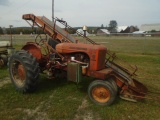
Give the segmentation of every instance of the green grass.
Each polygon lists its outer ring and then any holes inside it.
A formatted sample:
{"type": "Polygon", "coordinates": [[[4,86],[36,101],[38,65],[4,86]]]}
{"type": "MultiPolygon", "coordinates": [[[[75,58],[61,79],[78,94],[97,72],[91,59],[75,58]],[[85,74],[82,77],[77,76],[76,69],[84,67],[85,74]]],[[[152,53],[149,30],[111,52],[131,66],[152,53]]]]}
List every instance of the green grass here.
{"type": "MultiPolygon", "coordinates": [[[[109,50],[117,52],[128,53],[146,54],[160,54],[160,37],[89,37],[92,39],[96,42],[97,42],[106,46],[108,49],[109,50]]],[[[80,39],[78,40],[82,41],[84,40],[79,37],[76,39],[80,39]]]]}
{"type": "MultiPolygon", "coordinates": [[[[92,37],[96,41],[108,41],[113,44],[108,48],[112,51],[116,51],[118,53],[117,56],[132,64],[138,65],[138,75],[137,79],[148,87],[149,91],[159,94],[153,94],[156,96],[142,102],[134,103],[122,100],[118,96],[113,105],[106,107],[98,106],[92,103],[89,99],[87,93],[87,88],[92,79],[90,78],[86,78],[78,85],[74,83],[63,80],[59,81],[55,80],[48,80],[43,74],[41,76],[37,90],[31,94],[22,94],[16,91],[14,87],[10,82],[0,87],[0,118],[3,120],[19,120],[26,119],[33,120],[37,119],[39,120],[43,119],[48,120],[48,119],[52,120],[53,119],[57,120],[62,119],[69,120],[76,119],[82,120],[84,119],[107,120],[105,119],[114,120],[159,120],[160,100],[156,97],[160,97],[160,55],[160,51],[156,51],[160,48],[160,38],[147,38],[147,42],[149,41],[150,44],[145,50],[140,47],[144,45],[143,41],[143,37],[136,41],[137,38],[128,38],[123,37],[119,38],[115,37],[114,38],[104,37],[92,37]],[[141,41],[138,45],[137,41],[141,41]],[[130,44],[134,45],[129,47],[130,44]],[[155,46],[159,46],[156,49],[155,46]]],[[[0,83],[8,76],[8,72],[6,67],[0,69],[0,83]]],[[[18,45],[18,49],[20,48],[18,45]]]]}
{"type": "Polygon", "coordinates": [[[0,67],[0,79],[7,77],[8,77],[8,72],[7,67],[0,67]]]}

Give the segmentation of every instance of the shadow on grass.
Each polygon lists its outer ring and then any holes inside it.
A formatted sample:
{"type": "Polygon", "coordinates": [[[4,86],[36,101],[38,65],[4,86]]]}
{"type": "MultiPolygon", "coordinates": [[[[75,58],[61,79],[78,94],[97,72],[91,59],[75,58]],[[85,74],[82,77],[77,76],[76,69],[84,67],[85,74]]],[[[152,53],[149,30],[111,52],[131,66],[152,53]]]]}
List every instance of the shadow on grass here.
{"type": "Polygon", "coordinates": [[[40,75],[39,82],[37,89],[35,92],[38,93],[46,92],[52,90],[65,86],[67,84],[67,80],[65,79],[59,79],[53,78],[55,79],[49,79],[46,77],[44,76],[46,75],[40,75]]]}
{"type": "MultiPolygon", "coordinates": [[[[49,91],[52,91],[61,89],[65,92],[68,92],[63,90],[65,89],[63,88],[73,87],[72,92],[73,94],[75,91],[75,95],[78,91],[79,92],[83,94],[86,94],[87,95],[88,88],[89,84],[95,79],[88,77],[83,77],[82,81],[79,84],[72,82],[67,81],[67,79],[53,79],[51,80],[45,77],[46,76],[42,76],[41,75],[40,80],[37,90],[36,89],[35,94],[49,93],[49,91]]],[[[113,105],[119,104],[120,100],[118,93],[117,96],[115,100],[113,105]]]]}
{"type": "Polygon", "coordinates": [[[70,85],[75,85],[79,91],[80,90],[81,92],[85,92],[86,94],[89,85],[90,83],[91,81],[92,83],[92,78],[86,77],[84,77],[80,83],[78,83],[67,81],[67,79],[59,79],[53,78],[55,79],[49,79],[45,77],[47,76],[43,75],[40,75],[39,82],[36,92],[36,93],[45,92],[49,90],[53,90],[56,89],[70,85]]]}

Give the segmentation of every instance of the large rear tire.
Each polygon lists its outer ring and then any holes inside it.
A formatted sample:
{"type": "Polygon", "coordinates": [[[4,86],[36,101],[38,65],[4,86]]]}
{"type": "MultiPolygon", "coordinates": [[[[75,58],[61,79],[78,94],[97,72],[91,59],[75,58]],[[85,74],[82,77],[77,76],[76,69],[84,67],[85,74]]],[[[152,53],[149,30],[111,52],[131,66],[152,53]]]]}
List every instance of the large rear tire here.
{"type": "Polygon", "coordinates": [[[21,50],[16,52],[10,57],[9,62],[9,72],[12,83],[13,83],[17,90],[23,93],[33,92],[36,89],[38,81],[39,73],[39,66],[37,62],[35,57],[34,57],[29,53],[26,51],[21,50]]]}
{"type": "Polygon", "coordinates": [[[107,82],[100,80],[96,80],[94,81],[89,85],[88,89],[88,93],[89,97],[91,100],[93,102],[98,105],[105,106],[111,105],[114,101],[116,97],[117,93],[116,95],[116,92],[113,87],[109,82],[107,82]]]}

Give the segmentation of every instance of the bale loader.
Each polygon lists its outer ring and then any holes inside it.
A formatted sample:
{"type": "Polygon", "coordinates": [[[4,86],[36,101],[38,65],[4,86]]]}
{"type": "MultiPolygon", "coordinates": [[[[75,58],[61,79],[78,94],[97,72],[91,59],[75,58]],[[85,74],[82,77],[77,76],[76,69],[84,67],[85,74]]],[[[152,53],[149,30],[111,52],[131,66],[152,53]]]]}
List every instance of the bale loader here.
{"type": "Polygon", "coordinates": [[[89,84],[88,89],[88,96],[95,104],[104,106],[112,104],[115,100],[118,95],[123,99],[135,102],[138,101],[143,100],[148,91],[146,87],[141,83],[135,79],[137,68],[130,65],[131,70],[126,67],[121,66],[120,64],[116,63],[117,58],[115,54],[111,54],[106,47],[95,42],[77,31],[77,34],[83,37],[87,42],[84,43],[70,35],[66,30],[71,28],[67,23],[67,22],[57,18],[54,19],[54,22],[49,20],[44,16],[36,16],[33,14],[25,14],[21,17],[28,22],[32,27],[37,26],[43,30],[47,35],[38,35],[35,40],[35,42],[28,42],[23,46],[21,50],[15,52],[9,59],[9,72],[11,80],[17,90],[23,93],[33,92],[36,89],[39,77],[40,72],[45,72],[47,77],[51,79],[61,76],[62,77],[66,77],[68,81],[72,81],[78,83],[82,80],[84,76],[91,77],[95,79],[89,84]],[[63,29],[58,26],[57,21],[66,27],[63,29]],[[48,40],[47,36],[50,36],[49,40],[48,40]]]}

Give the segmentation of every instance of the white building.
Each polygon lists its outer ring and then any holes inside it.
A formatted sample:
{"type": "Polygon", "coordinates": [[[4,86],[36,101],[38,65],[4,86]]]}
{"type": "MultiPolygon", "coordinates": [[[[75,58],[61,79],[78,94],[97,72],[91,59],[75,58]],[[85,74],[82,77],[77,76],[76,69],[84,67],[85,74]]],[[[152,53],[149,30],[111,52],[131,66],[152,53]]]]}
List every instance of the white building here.
{"type": "MultiPolygon", "coordinates": [[[[84,35],[84,31],[81,29],[79,29],[76,31],[84,35]]],[[[89,36],[89,34],[86,30],[86,36],[89,36]]]]}
{"type": "Polygon", "coordinates": [[[156,31],[160,31],[160,23],[156,23],[158,24],[142,24],[140,28],[140,31],[150,31],[155,30],[156,31]]]}
{"type": "Polygon", "coordinates": [[[100,29],[97,31],[97,35],[107,35],[111,33],[106,29],[100,29]]]}
{"type": "Polygon", "coordinates": [[[129,27],[127,26],[117,26],[117,32],[120,32],[125,30],[129,27]]]}

